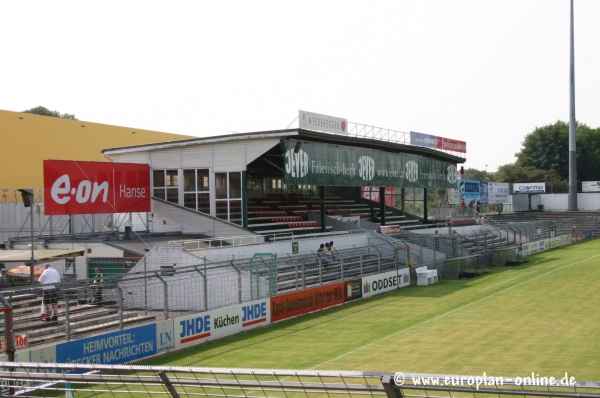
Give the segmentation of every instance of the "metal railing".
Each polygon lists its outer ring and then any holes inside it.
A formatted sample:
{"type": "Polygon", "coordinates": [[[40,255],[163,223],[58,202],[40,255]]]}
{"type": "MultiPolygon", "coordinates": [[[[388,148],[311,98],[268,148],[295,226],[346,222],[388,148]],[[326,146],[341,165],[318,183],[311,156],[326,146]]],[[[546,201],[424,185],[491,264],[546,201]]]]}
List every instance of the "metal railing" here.
{"type": "Polygon", "coordinates": [[[282,397],[301,396],[309,398],[324,398],[333,396],[348,397],[394,398],[448,396],[497,397],[501,396],[548,397],[576,397],[585,398],[598,397],[600,393],[600,382],[586,382],[580,381],[551,383],[548,377],[524,383],[521,377],[513,377],[410,373],[260,369],[177,367],[169,366],[110,365],[94,365],[0,362],[4,390],[12,396],[71,396],[79,394],[118,396],[198,396],[219,398],[282,397]]]}

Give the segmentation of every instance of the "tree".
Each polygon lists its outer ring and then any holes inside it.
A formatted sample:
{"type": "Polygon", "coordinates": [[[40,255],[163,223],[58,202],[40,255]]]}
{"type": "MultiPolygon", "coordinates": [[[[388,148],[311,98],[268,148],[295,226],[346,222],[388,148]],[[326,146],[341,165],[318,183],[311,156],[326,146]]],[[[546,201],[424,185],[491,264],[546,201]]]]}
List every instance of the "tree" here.
{"type": "Polygon", "coordinates": [[[580,125],[577,130],[577,177],[579,181],[595,181],[600,180],[600,128],[592,129],[584,125],[580,125]]]}
{"type": "MultiPolygon", "coordinates": [[[[562,178],[569,178],[569,127],[566,122],[558,121],[554,124],[538,128],[524,138],[522,150],[514,155],[518,157],[515,165],[523,167],[532,167],[542,170],[554,170],[559,173],[562,178]]],[[[578,124],[576,130],[577,173],[579,181],[600,180],[600,164],[597,160],[600,154],[600,128],[593,129],[583,124],[578,124]]]]}
{"type": "Polygon", "coordinates": [[[556,170],[543,170],[528,166],[524,167],[516,164],[507,164],[499,167],[497,172],[493,176],[493,181],[500,182],[516,183],[539,182],[544,182],[548,185],[547,192],[568,192],[568,181],[561,176],[556,170]]]}
{"type": "Polygon", "coordinates": [[[23,111],[23,113],[27,113],[40,115],[45,116],[56,117],[74,120],[77,120],[74,114],[66,114],[68,113],[61,114],[60,112],[56,111],[51,111],[48,109],[42,106],[38,106],[34,108],[33,108],[23,111]]]}
{"type": "Polygon", "coordinates": [[[465,178],[463,178],[467,180],[482,181],[488,181],[488,175],[486,171],[484,170],[478,170],[473,168],[469,168],[465,170],[465,178]]]}

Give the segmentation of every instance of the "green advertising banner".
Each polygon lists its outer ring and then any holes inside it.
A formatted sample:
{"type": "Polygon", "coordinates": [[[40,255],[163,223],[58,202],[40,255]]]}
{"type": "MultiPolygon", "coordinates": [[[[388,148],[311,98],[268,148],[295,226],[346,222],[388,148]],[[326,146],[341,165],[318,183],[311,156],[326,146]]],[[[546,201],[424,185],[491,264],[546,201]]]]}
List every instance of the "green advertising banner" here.
{"type": "Polygon", "coordinates": [[[318,143],[307,141],[284,140],[284,184],[303,184],[333,186],[365,186],[365,185],[395,187],[435,188],[455,188],[457,179],[456,174],[456,165],[448,161],[442,161],[418,155],[402,153],[391,153],[375,150],[318,143]]]}

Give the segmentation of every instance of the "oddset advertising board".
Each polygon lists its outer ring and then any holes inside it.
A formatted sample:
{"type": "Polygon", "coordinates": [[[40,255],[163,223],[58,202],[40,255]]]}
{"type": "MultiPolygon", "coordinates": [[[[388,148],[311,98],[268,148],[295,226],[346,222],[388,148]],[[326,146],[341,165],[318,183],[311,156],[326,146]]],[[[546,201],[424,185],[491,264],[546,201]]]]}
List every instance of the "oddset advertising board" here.
{"type": "Polygon", "coordinates": [[[49,160],[44,160],[44,198],[46,215],[57,215],[136,212],[151,212],[150,166],[146,164],[116,163],[102,162],[49,160]]]}

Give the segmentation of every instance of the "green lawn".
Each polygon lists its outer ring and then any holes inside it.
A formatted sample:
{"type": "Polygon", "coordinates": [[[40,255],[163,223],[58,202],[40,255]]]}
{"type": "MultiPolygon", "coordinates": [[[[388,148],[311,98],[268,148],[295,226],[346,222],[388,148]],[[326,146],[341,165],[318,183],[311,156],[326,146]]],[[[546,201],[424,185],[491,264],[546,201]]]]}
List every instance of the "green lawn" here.
{"type": "Polygon", "coordinates": [[[600,239],[527,257],[526,262],[516,267],[495,267],[488,273],[469,280],[444,280],[433,286],[415,286],[282,322],[272,326],[207,343],[146,361],[144,365],[161,365],[292,369],[386,371],[441,373],[508,376],[528,376],[533,372],[541,376],[564,376],[565,371],[579,380],[600,380],[600,239]]]}

